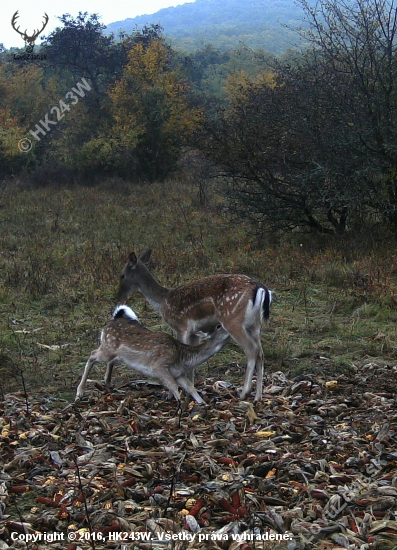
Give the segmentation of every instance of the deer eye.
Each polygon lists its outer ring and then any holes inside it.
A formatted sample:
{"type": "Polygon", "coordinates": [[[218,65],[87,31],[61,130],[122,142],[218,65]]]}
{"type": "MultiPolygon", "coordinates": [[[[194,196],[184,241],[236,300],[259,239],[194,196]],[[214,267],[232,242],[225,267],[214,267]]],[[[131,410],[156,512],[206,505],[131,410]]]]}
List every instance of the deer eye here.
{"type": "Polygon", "coordinates": [[[220,330],[222,327],[221,323],[220,325],[219,323],[216,327],[217,330],[220,330]]]}
{"type": "Polygon", "coordinates": [[[126,278],[125,277],[125,275],[123,274],[119,277],[122,279],[126,278]]]}

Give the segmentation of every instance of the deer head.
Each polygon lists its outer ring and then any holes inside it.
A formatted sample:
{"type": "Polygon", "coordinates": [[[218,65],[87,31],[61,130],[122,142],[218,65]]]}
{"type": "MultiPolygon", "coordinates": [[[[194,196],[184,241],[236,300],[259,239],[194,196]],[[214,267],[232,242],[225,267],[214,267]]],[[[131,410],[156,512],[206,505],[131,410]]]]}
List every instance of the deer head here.
{"type": "Polygon", "coordinates": [[[25,28],[25,32],[21,32],[18,27],[15,26],[19,16],[17,10],[13,15],[11,23],[14,30],[20,34],[24,40],[28,51],[30,52],[33,51],[34,43],[37,38],[42,32],[46,26],[48,22],[49,18],[45,12],[44,16],[44,22],[42,28],[39,30],[35,30],[31,36],[27,35],[27,31],[25,28]]]}

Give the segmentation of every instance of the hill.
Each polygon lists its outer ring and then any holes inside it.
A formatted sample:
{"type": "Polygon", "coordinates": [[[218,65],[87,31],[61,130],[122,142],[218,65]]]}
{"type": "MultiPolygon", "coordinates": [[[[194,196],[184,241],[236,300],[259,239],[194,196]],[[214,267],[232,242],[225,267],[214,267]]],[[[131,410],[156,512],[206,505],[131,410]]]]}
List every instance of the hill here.
{"type": "Polygon", "coordinates": [[[275,54],[281,54],[286,50],[299,44],[299,37],[285,25],[299,25],[303,14],[301,9],[291,0],[247,0],[243,2],[239,0],[196,0],[195,2],[163,9],[152,15],[145,15],[112,23],[107,28],[107,32],[112,32],[116,34],[121,30],[129,33],[146,25],[159,24],[164,28],[165,35],[172,39],[176,46],[189,50],[201,48],[210,43],[223,50],[236,47],[241,43],[253,48],[262,48],[275,54]]]}

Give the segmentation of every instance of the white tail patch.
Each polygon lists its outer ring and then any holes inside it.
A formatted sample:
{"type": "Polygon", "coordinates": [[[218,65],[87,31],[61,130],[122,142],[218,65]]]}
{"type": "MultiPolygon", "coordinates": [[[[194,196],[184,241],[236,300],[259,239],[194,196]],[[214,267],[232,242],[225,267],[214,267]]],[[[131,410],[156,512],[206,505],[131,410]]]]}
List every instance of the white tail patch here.
{"type": "Polygon", "coordinates": [[[253,303],[254,308],[262,308],[266,293],[265,289],[261,288],[260,287],[257,291],[254,304],[253,303]]]}
{"type": "Polygon", "coordinates": [[[266,295],[266,290],[262,288],[258,288],[255,296],[255,300],[252,299],[248,301],[246,308],[245,317],[246,322],[250,325],[255,325],[258,318],[262,321],[263,319],[263,306],[266,295]]]}
{"type": "Polygon", "coordinates": [[[125,305],[118,305],[115,309],[113,313],[113,320],[116,316],[116,315],[122,311],[128,317],[133,320],[138,322],[139,320],[135,312],[129,307],[125,305]]]}

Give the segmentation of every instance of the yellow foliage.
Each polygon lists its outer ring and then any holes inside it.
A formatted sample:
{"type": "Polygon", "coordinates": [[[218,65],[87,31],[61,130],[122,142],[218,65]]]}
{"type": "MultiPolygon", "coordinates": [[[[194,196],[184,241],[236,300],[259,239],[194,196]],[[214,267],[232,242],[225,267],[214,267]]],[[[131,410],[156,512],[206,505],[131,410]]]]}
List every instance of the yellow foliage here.
{"type": "Polygon", "coordinates": [[[231,103],[237,103],[244,99],[245,94],[248,90],[248,89],[254,85],[260,87],[266,86],[272,88],[274,87],[274,75],[271,73],[263,71],[254,77],[250,77],[243,71],[239,71],[227,76],[225,88],[228,97],[231,103]]]}
{"type": "Polygon", "coordinates": [[[162,40],[152,40],[146,48],[142,43],[134,44],[129,53],[129,60],[122,77],[114,86],[109,94],[112,101],[114,118],[116,122],[115,130],[119,134],[127,137],[130,145],[141,136],[156,133],[166,139],[174,139],[179,138],[192,130],[201,117],[200,111],[190,107],[188,99],[189,88],[180,75],[177,67],[171,67],[169,50],[162,40]]]}
{"type": "Polygon", "coordinates": [[[42,117],[59,97],[56,91],[56,81],[55,77],[46,78],[44,87],[44,73],[43,69],[32,64],[28,64],[20,66],[16,64],[9,66],[4,65],[0,66],[0,97],[3,105],[10,109],[14,117],[18,119],[19,123],[28,127],[42,117]]]}
{"type": "Polygon", "coordinates": [[[16,118],[12,116],[9,108],[1,105],[0,110],[0,145],[3,153],[8,157],[14,157],[20,154],[18,147],[18,143],[24,136],[24,130],[20,127],[16,118]]]}

